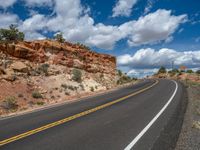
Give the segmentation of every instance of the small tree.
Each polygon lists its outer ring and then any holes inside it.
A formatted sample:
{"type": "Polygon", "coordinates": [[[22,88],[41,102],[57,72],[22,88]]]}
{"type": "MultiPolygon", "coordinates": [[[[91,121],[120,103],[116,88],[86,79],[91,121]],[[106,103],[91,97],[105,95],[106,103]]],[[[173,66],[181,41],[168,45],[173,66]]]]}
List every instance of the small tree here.
{"type": "Polygon", "coordinates": [[[72,72],[73,75],[72,78],[74,81],[81,82],[82,80],[82,72],[80,70],[76,69],[75,68],[72,72]]]}
{"type": "Polygon", "coordinates": [[[0,29],[0,40],[5,42],[9,42],[22,41],[24,40],[24,33],[19,31],[20,30],[18,30],[16,25],[11,24],[9,27],[9,29],[0,29]]]}
{"type": "Polygon", "coordinates": [[[118,70],[118,75],[121,76],[122,76],[122,71],[120,70],[118,70]]]}
{"type": "Polygon", "coordinates": [[[200,74],[200,70],[198,70],[197,69],[196,74],[200,74]]]}
{"type": "Polygon", "coordinates": [[[55,40],[61,43],[64,43],[65,41],[64,37],[63,39],[63,34],[61,33],[57,33],[54,38],[55,40]]]}
{"type": "Polygon", "coordinates": [[[189,73],[193,73],[193,70],[188,70],[185,72],[189,73]]]}
{"type": "Polygon", "coordinates": [[[166,73],[166,68],[162,66],[161,66],[159,70],[158,69],[158,74],[161,73],[166,73]]]}

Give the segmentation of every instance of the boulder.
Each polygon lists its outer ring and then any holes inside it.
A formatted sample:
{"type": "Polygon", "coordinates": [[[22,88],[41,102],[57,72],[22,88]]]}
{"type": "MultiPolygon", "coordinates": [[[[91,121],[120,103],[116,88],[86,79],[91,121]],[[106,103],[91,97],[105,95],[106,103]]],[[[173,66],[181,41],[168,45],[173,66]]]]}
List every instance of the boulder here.
{"type": "Polygon", "coordinates": [[[7,69],[5,70],[6,74],[4,75],[3,75],[1,79],[5,79],[4,80],[13,82],[14,81],[17,79],[15,73],[14,75],[14,71],[11,69],[7,69]]]}
{"type": "Polygon", "coordinates": [[[14,62],[11,66],[11,68],[15,71],[19,72],[28,73],[28,68],[25,63],[21,62],[14,62]]]}

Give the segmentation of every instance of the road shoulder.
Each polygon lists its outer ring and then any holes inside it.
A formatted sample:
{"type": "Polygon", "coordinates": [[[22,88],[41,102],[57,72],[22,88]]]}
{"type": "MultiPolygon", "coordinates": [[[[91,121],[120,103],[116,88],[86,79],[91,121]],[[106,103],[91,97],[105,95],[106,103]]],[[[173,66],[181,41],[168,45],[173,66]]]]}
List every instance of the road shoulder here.
{"type": "Polygon", "coordinates": [[[186,111],[184,120],[180,135],[175,150],[199,150],[200,148],[200,85],[192,83],[187,83],[188,100],[188,106],[186,111]]]}

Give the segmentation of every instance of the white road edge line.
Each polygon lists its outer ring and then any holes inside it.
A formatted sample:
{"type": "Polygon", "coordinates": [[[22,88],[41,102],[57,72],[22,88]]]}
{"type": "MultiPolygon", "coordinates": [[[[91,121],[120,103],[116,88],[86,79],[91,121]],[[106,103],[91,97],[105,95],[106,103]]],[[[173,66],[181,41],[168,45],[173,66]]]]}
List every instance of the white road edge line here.
{"type": "Polygon", "coordinates": [[[148,124],[131,142],[124,150],[131,150],[132,147],[133,149],[133,147],[140,139],[148,130],[153,124],[160,116],[165,110],[171,102],[176,94],[178,87],[178,85],[176,81],[172,80],[175,84],[176,86],[174,93],[172,95],[168,101],[164,106],[159,112],[148,124]]]}

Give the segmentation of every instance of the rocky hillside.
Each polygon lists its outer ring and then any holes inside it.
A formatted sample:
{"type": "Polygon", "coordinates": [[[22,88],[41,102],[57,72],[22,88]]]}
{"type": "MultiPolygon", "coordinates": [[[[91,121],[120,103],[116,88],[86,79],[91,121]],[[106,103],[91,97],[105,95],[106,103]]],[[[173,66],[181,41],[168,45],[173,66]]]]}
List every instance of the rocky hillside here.
{"type": "Polygon", "coordinates": [[[59,101],[71,99],[72,97],[95,91],[104,90],[112,87],[116,85],[116,61],[115,57],[109,55],[96,53],[90,50],[85,46],[78,44],[72,44],[67,42],[61,43],[50,40],[37,40],[39,41],[10,43],[9,44],[1,43],[0,46],[0,114],[4,114],[13,111],[26,109],[30,107],[34,107],[38,105],[42,105],[46,103],[54,103],[59,101]]]}

